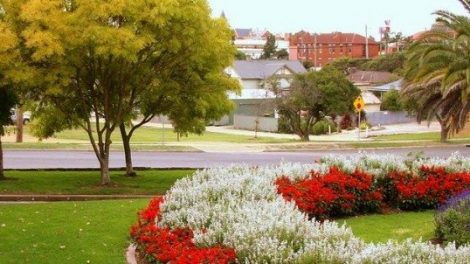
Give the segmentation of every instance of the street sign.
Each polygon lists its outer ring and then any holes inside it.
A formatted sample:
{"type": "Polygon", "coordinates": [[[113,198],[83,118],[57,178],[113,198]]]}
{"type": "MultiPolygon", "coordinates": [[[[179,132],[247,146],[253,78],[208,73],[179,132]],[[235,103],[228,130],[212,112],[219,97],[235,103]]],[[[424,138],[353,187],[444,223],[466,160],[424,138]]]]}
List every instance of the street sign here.
{"type": "Polygon", "coordinates": [[[364,101],[362,97],[363,96],[358,96],[355,100],[353,104],[357,112],[359,112],[363,110],[365,105],[364,101]]]}

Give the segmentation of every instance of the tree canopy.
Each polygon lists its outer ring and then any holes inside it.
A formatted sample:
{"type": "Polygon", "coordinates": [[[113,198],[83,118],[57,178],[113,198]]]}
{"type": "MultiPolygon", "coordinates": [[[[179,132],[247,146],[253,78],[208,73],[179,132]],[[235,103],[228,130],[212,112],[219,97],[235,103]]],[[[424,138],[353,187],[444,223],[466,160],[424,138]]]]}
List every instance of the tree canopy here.
{"type": "Polygon", "coordinates": [[[277,46],[276,43],[276,39],[274,35],[270,33],[268,33],[266,42],[263,48],[263,52],[261,56],[261,59],[270,59],[274,56],[276,55],[277,46]]]}
{"type": "MultiPolygon", "coordinates": [[[[468,94],[470,75],[470,19],[465,16],[456,15],[446,11],[437,11],[438,20],[445,27],[439,27],[424,34],[422,39],[413,44],[409,49],[405,73],[405,87],[402,93],[411,100],[415,100],[418,121],[425,120],[430,120],[435,117],[441,123],[441,140],[445,141],[450,133],[458,132],[465,125],[470,107],[470,102],[468,94]]],[[[461,1],[468,6],[469,1],[461,1]]]]}
{"type": "Polygon", "coordinates": [[[299,136],[303,141],[308,141],[312,125],[319,121],[325,116],[343,114],[352,111],[353,103],[354,99],[360,94],[360,90],[353,85],[346,77],[343,73],[331,67],[325,67],[317,72],[310,72],[303,74],[297,75],[294,79],[289,90],[280,89],[275,79],[272,83],[272,89],[276,95],[276,107],[280,115],[286,118],[291,130],[299,136]]]}
{"type": "Polygon", "coordinates": [[[23,0],[18,2],[4,1],[5,16],[4,25],[11,30],[18,41],[17,47],[22,56],[21,64],[11,66],[16,71],[10,74],[10,79],[16,82],[32,80],[27,86],[29,99],[36,101],[36,115],[59,119],[42,131],[47,136],[67,126],[80,126],[87,132],[101,168],[101,184],[108,184],[110,180],[108,171],[111,136],[115,129],[133,118],[138,110],[142,112],[145,120],[156,114],[167,114],[177,121],[187,112],[195,118],[185,117],[192,122],[180,125],[186,130],[200,128],[200,120],[219,116],[228,109],[229,102],[225,91],[238,89],[236,83],[223,73],[224,68],[231,64],[235,53],[231,40],[231,32],[225,20],[211,18],[210,8],[205,0],[111,0],[107,1],[89,0],[23,0]],[[59,115],[46,114],[55,112],[63,113],[59,115]]]}

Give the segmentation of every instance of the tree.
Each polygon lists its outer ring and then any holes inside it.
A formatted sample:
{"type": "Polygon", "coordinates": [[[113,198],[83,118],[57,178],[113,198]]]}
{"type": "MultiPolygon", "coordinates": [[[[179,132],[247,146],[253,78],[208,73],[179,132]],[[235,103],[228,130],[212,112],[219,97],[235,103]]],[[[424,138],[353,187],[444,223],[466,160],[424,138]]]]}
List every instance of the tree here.
{"type": "Polygon", "coordinates": [[[19,54],[16,52],[17,40],[15,35],[4,22],[4,9],[0,1],[0,34],[2,41],[0,41],[0,113],[0,180],[5,179],[3,163],[3,153],[1,137],[4,136],[4,126],[11,122],[12,108],[17,104],[17,97],[12,85],[12,80],[6,77],[11,73],[9,68],[11,64],[16,63],[19,54]]]}
{"type": "MultiPolygon", "coordinates": [[[[25,0],[24,4],[11,9],[5,8],[6,17],[20,14],[10,20],[19,19],[24,28],[16,36],[24,42],[28,57],[23,60],[28,67],[23,70],[32,68],[42,76],[29,94],[30,98],[39,102],[36,112],[43,115],[52,109],[63,114],[59,116],[68,120],[58,120],[52,129],[44,129],[45,132],[55,132],[64,127],[61,123],[65,121],[67,126],[78,126],[86,131],[101,168],[101,184],[106,185],[110,183],[109,170],[109,158],[112,133],[124,123],[129,121],[134,115],[141,99],[146,95],[161,94],[160,89],[172,86],[165,83],[174,72],[184,67],[191,69],[186,76],[192,77],[189,81],[200,81],[228,78],[224,77],[222,64],[229,66],[235,52],[230,41],[230,31],[226,24],[210,17],[210,9],[205,1],[179,0],[150,1],[142,0],[117,0],[103,1],[71,0],[67,1],[59,0],[44,1],[36,0],[25,0]],[[224,55],[214,56],[215,52],[225,51],[224,55]],[[206,59],[197,60],[213,56],[215,62],[206,59]],[[224,56],[228,58],[221,63],[219,59],[224,56]],[[221,38],[214,38],[220,32],[221,38]],[[217,68],[220,72],[214,73],[217,68]]],[[[197,89],[204,87],[207,95],[213,92],[213,87],[197,85],[197,89]]]]}
{"type": "MultiPolygon", "coordinates": [[[[409,100],[417,100],[416,108],[418,121],[426,120],[430,121],[434,116],[441,125],[441,141],[446,141],[450,133],[458,132],[465,125],[470,107],[468,94],[470,75],[470,21],[468,17],[456,15],[446,11],[437,11],[438,21],[443,23],[445,31],[440,28],[427,32],[422,39],[411,46],[408,52],[408,58],[405,70],[405,86],[402,94],[409,100]]],[[[465,7],[470,1],[463,1],[465,7]]]]}
{"type": "Polygon", "coordinates": [[[293,81],[289,90],[287,91],[280,88],[276,80],[271,81],[271,87],[276,96],[275,104],[279,114],[286,118],[291,130],[296,134],[304,141],[308,141],[312,125],[319,121],[326,115],[338,115],[353,111],[352,110],[354,100],[361,92],[348,80],[344,74],[331,67],[325,67],[317,72],[313,72],[297,75],[293,81]]]}
{"type": "Polygon", "coordinates": [[[280,60],[285,60],[289,59],[289,54],[287,50],[286,49],[282,49],[276,52],[276,58],[280,60]]]}
{"type": "Polygon", "coordinates": [[[381,110],[384,111],[390,111],[394,112],[403,110],[403,106],[401,100],[399,91],[395,90],[396,89],[391,89],[384,94],[381,106],[381,110]]]}
{"type": "Polygon", "coordinates": [[[263,52],[261,56],[261,59],[271,59],[276,53],[277,46],[276,43],[276,39],[274,35],[268,32],[267,36],[267,40],[266,43],[263,48],[263,52]]]}
{"type": "Polygon", "coordinates": [[[3,153],[1,137],[4,136],[4,126],[11,122],[11,117],[12,113],[11,109],[14,107],[17,102],[17,98],[13,91],[11,87],[4,86],[0,86],[0,180],[5,179],[3,161],[3,153]]]}

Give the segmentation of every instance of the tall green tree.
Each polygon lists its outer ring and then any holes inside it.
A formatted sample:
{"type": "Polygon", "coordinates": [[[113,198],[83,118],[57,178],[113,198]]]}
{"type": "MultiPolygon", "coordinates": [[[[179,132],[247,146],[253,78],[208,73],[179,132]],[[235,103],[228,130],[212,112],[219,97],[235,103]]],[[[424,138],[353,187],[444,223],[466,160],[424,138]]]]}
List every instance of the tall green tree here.
{"type": "MultiPolygon", "coordinates": [[[[413,44],[409,49],[405,75],[406,84],[403,92],[404,96],[416,101],[416,108],[418,120],[430,120],[435,117],[441,123],[441,141],[445,141],[451,133],[458,132],[465,125],[470,107],[470,103],[468,93],[470,85],[470,19],[465,16],[456,15],[446,11],[437,11],[438,19],[445,27],[427,32],[420,41],[413,44]]],[[[468,6],[469,0],[461,2],[468,6]]]]}
{"type": "Polygon", "coordinates": [[[3,155],[2,142],[1,137],[5,135],[4,126],[11,122],[12,109],[17,102],[17,98],[12,88],[7,86],[0,86],[0,180],[5,179],[3,161],[3,155]]]}
{"type": "Polygon", "coordinates": [[[293,81],[288,91],[280,88],[276,80],[271,81],[271,87],[276,96],[275,103],[276,108],[282,116],[286,119],[291,131],[298,135],[304,141],[309,141],[309,136],[311,132],[311,127],[325,116],[330,115],[339,115],[352,111],[354,99],[360,94],[360,90],[353,85],[346,77],[343,73],[331,67],[325,67],[317,72],[310,72],[303,74],[297,75],[293,81]]]}
{"type": "MultiPolygon", "coordinates": [[[[112,133],[124,123],[128,122],[133,116],[144,95],[162,94],[160,90],[171,74],[187,63],[194,71],[185,76],[193,77],[187,81],[215,79],[214,75],[223,75],[222,70],[216,73],[215,63],[219,69],[229,65],[234,55],[233,47],[230,41],[230,31],[225,24],[211,18],[209,6],[205,0],[111,0],[107,1],[89,0],[24,0],[24,4],[5,9],[5,16],[17,16],[9,20],[20,19],[20,23],[13,23],[9,26],[22,24],[17,36],[24,44],[27,57],[23,61],[28,67],[21,68],[26,73],[31,68],[40,74],[36,84],[29,92],[30,99],[38,101],[36,112],[46,117],[46,112],[51,110],[63,113],[57,117],[67,120],[58,120],[52,128],[42,130],[51,133],[64,128],[62,123],[83,128],[88,135],[101,169],[101,184],[106,185],[110,183],[109,170],[109,158],[112,133]],[[226,52],[228,59],[222,62],[218,61],[222,55],[212,57],[216,62],[201,59],[215,55],[211,50],[226,52]],[[222,33],[220,38],[209,38],[218,34],[222,33]]],[[[209,94],[212,90],[206,86],[206,90],[209,94]]]]}
{"type": "Polygon", "coordinates": [[[261,59],[271,59],[276,53],[277,47],[276,43],[276,39],[274,35],[268,32],[266,42],[263,48],[263,52],[261,56],[261,59]]]}
{"type": "Polygon", "coordinates": [[[0,43],[0,120],[0,180],[5,179],[3,161],[3,153],[1,137],[4,136],[4,126],[11,123],[12,109],[17,103],[17,98],[16,93],[12,85],[12,80],[7,77],[11,72],[10,65],[17,63],[18,55],[16,48],[18,44],[17,39],[13,31],[12,32],[4,22],[4,9],[2,5],[0,5],[0,36],[2,37],[0,43]]]}

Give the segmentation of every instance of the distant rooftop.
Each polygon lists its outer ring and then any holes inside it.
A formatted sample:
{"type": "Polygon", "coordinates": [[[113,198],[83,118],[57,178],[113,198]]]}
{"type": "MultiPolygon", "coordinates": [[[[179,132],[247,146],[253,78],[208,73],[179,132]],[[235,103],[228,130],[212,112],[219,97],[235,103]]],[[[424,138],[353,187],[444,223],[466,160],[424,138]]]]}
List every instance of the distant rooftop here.
{"type": "Polygon", "coordinates": [[[358,84],[358,83],[375,84],[383,84],[395,79],[396,81],[396,76],[393,74],[389,72],[373,71],[360,71],[358,70],[348,75],[348,79],[352,82],[358,84]]]}
{"type": "Polygon", "coordinates": [[[278,71],[284,67],[288,68],[290,70],[295,73],[305,73],[306,71],[305,67],[299,61],[277,60],[264,60],[242,61],[239,60],[234,63],[233,67],[235,71],[240,77],[242,79],[265,79],[270,77],[278,71]]]}

